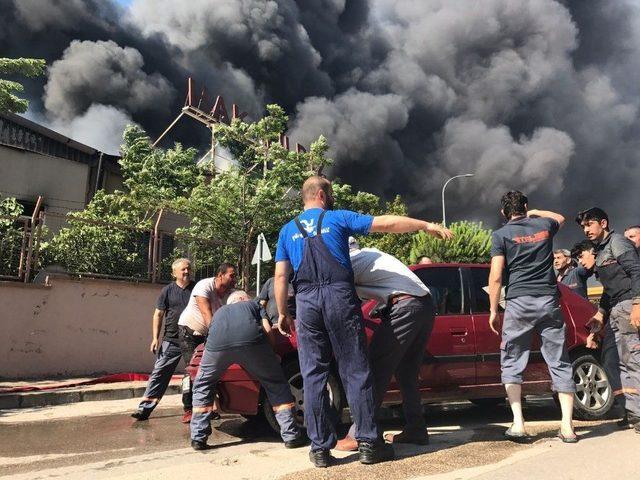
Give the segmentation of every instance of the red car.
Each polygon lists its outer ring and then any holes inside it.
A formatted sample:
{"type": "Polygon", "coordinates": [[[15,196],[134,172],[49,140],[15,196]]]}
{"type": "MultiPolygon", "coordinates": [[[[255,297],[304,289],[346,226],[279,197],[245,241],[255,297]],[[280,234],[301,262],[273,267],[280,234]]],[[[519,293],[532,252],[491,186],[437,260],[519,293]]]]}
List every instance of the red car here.
{"type": "MultiPolygon", "coordinates": [[[[451,400],[467,400],[480,405],[496,404],[504,400],[505,394],[500,375],[500,338],[491,331],[488,324],[489,308],[489,296],[483,289],[488,283],[489,266],[473,264],[431,264],[410,267],[431,290],[437,305],[437,314],[431,337],[425,348],[424,360],[420,373],[420,387],[424,403],[451,400]]],[[[599,359],[599,352],[585,348],[588,333],[585,324],[597,310],[594,306],[565,286],[559,284],[561,307],[567,327],[566,336],[577,389],[575,407],[575,416],[584,419],[597,419],[603,417],[611,407],[615,398],[599,359]]],[[[260,385],[238,365],[232,365],[222,377],[218,390],[222,411],[248,416],[263,415],[277,431],[278,426],[260,385]]],[[[297,403],[299,419],[303,416],[303,385],[298,363],[296,339],[277,335],[277,353],[282,357],[282,365],[297,403]]],[[[523,386],[524,395],[545,394],[550,391],[550,377],[540,351],[540,339],[535,338],[523,386]]],[[[328,387],[332,406],[339,415],[347,405],[344,391],[335,365],[329,376],[328,387]]],[[[376,302],[370,301],[362,306],[367,336],[369,340],[381,321],[368,316],[376,302]]],[[[402,399],[396,382],[393,378],[384,400],[385,404],[400,404],[402,399]]],[[[201,345],[196,351],[187,370],[194,379],[203,353],[201,345]]]]}

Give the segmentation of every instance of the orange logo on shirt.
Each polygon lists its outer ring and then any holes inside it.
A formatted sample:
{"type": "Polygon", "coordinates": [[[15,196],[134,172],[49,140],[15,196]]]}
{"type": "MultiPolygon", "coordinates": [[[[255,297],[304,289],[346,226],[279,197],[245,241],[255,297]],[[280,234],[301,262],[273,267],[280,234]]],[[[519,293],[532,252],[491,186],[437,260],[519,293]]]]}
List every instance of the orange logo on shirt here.
{"type": "Polygon", "coordinates": [[[513,237],[513,241],[518,244],[529,243],[535,243],[543,241],[550,237],[549,231],[544,230],[536,233],[532,235],[517,237],[513,237]]]}

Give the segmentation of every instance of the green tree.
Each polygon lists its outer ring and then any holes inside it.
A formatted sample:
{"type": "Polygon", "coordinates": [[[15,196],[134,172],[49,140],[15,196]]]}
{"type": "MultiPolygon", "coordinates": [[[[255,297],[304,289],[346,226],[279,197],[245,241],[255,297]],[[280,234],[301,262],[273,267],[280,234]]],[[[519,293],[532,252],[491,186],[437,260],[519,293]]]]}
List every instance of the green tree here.
{"type": "MultiPolygon", "coordinates": [[[[44,60],[40,59],[18,58],[19,59],[0,58],[0,75],[34,77],[42,75],[44,72],[46,64],[44,60]]],[[[20,83],[2,78],[0,78],[0,112],[23,113],[28,109],[28,101],[20,98],[13,93],[18,92],[24,92],[24,87],[20,83]]]]}
{"type": "Polygon", "coordinates": [[[418,232],[412,236],[409,262],[415,263],[424,255],[436,262],[484,263],[489,261],[491,230],[483,228],[482,223],[463,221],[451,224],[450,228],[455,235],[452,240],[442,241],[428,235],[424,232],[418,232]]]}
{"type": "Polygon", "coordinates": [[[326,158],[327,142],[322,136],[311,145],[309,152],[298,153],[287,150],[278,143],[278,139],[285,130],[288,119],[282,108],[276,105],[267,105],[267,116],[252,124],[235,119],[230,125],[220,124],[216,127],[215,134],[217,141],[232,154],[237,163],[226,170],[207,177],[201,176],[189,196],[176,202],[177,209],[191,219],[191,225],[177,232],[178,236],[193,237],[202,237],[224,241],[226,245],[217,250],[211,250],[202,245],[186,242],[192,258],[198,263],[213,264],[223,259],[212,257],[224,254],[226,259],[239,265],[243,285],[247,288],[252,271],[251,261],[258,234],[263,233],[272,249],[275,245],[280,227],[301,210],[298,188],[312,172],[330,164],[330,160],[326,158]]]}
{"type": "Polygon", "coordinates": [[[168,150],[155,149],[144,131],[139,126],[127,126],[123,136],[122,156],[119,161],[126,190],[109,193],[99,190],[84,211],[69,213],[69,226],[64,228],[50,241],[45,250],[47,263],[57,263],[74,272],[87,272],[121,276],[131,276],[145,278],[148,274],[148,257],[150,233],[154,219],[162,208],[171,209],[178,198],[188,196],[200,177],[195,164],[196,149],[185,149],[179,144],[168,150]]]}
{"type": "Polygon", "coordinates": [[[24,230],[15,223],[23,212],[23,207],[13,198],[6,197],[0,200],[0,275],[15,276],[18,272],[20,260],[20,252],[24,230]]]}

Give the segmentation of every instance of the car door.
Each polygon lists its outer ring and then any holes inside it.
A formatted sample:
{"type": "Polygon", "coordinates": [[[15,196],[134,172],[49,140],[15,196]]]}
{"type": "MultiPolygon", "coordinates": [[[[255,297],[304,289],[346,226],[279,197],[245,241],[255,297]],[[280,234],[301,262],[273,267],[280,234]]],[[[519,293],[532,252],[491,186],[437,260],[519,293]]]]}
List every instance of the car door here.
{"type": "Polygon", "coordinates": [[[430,288],[436,307],[436,314],[433,331],[426,347],[424,359],[420,374],[420,386],[426,389],[436,387],[472,385],[476,382],[475,362],[476,346],[474,328],[468,305],[468,297],[465,293],[460,268],[455,266],[436,266],[425,265],[413,271],[430,288]]]}
{"type": "MultiPolygon", "coordinates": [[[[470,295],[470,305],[476,337],[477,359],[476,372],[478,384],[501,384],[500,351],[501,337],[491,330],[488,324],[490,309],[489,295],[485,289],[488,285],[489,266],[470,266],[464,270],[468,280],[470,295]]],[[[499,315],[502,316],[502,308],[499,315]]]]}
{"type": "MultiPolygon", "coordinates": [[[[470,294],[471,299],[470,304],[476,336],[478,358],[477,359],[477,374],[478,384],[501,384],[500,351],[501,336],[497,335],[491,331],[488,321],[489,317],[489,297],[484,288],[488,286],[489,266],[477,266],[469,266],[466,270],[465,276],[469,276],[470,294]]],[[[524,382],[533,382],[546,381],[548,377],[548,370],[542,358],[540,350],[541,342],[538,334],[534,333],[532,341],[529,363],[524,373],[524,382]]],[[[500,308],[500,316],[503,316],[502,308],[500,308]]]]}

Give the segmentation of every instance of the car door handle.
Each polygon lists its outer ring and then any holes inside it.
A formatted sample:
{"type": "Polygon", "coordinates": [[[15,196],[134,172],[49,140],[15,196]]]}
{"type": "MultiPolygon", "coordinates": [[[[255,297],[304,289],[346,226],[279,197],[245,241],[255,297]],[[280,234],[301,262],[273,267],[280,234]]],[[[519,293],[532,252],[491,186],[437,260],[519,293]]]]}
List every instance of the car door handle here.
{"type": "Polygon", "coordinates": [[[459,329],[451,328],[450,331],[451,335],[456,336],[464,336],[468,335],[468,329],[464,328],[463,329],[459,329]]]}

